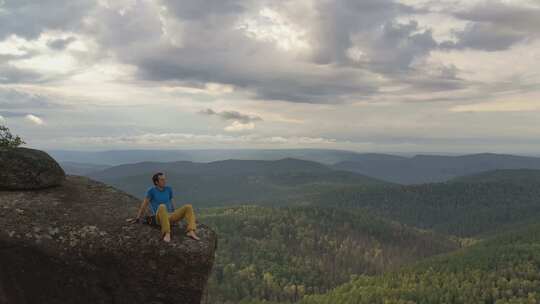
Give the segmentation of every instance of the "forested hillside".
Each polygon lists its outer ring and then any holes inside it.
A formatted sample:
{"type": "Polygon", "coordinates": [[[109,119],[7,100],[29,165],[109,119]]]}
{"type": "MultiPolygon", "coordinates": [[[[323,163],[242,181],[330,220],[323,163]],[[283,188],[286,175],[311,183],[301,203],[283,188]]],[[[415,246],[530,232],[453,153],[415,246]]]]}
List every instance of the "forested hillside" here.
{"type": "Polygon", "coordinates": [[[491,182],[500,182],[525,185],[530,184],[540,184],[540,170],[536,169],[497,169],[469,175],[460,176],[449,180],[448,182],[468,182],[472,183],[491,182]]]}
{"type": "Polygon", "coordinates": [[[433,229],[437,232],[465,237],[487,235],[506,230],[516,225],[535,221],[540,218],[540,170],[523,170],[499,170],[481,175],[464,177],[441,183],[432,183],[417,185],[401,185],[397,186],[387,185],[369,187],[359,186],[348,186],[327,191],[321,194],[317,194],[307,199],[316,205],[338,207],[345,209],[350,208],[361,208],[382,216],[410,225],[428,229],[433,229]]]}
{"type": "Polygon", "coordinates": [[[500,303],[538,303],[540,299],[540,224],[534,224],[521,229],[505,233],[453,253],[429,258],[421,262],[406,266],[397,271],[393,271],[377,276],[360,276],[322,296],[307,296],[299,303],[306,304],[347,304],[351,303],[366,304],[401,303],[500,303]]]}
{"type": "Polygon", "coordinates": [[[218,255],[209,284],[210,303],[237,303],[241,300],[254,300],[295,301],[305,294],[321,293],[349,280],[352,276],[360,274],[375,275],[432,255],[450,251],[459,247],[457,240],[433,233],[412,228],[355,210],[343,210],[331,208],[305,207],[294,207],[272,208],[253,206],[240,206],[224,208],[209,208],[200,210],[199,219],[215,229],[219,237],[218,255]]]}

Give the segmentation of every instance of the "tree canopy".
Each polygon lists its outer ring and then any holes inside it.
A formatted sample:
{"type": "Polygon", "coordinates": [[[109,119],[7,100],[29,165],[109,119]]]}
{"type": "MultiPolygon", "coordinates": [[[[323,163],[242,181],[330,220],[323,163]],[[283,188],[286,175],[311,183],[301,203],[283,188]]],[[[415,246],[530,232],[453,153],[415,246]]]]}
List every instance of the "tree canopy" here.
{"type": "Polygon", "coordinates": [[[0,126],[0,148],[14,148],[26,143],[18,136],[12,134],[7,126],[1,125],[0,126]]]}

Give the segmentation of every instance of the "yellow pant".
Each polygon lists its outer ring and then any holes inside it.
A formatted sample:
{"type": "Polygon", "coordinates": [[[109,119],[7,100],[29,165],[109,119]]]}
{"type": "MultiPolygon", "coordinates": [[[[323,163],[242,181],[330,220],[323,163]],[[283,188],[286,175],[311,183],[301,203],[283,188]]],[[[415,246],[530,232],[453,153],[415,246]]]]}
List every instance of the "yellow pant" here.
{"type": "Polygon", "coordinates": [[[165,204],[160,204],[157,210],[156,217],[157,222],[160,224],[162,233],[170,233],[170,222],[175,222],[179,221],[185,217],[188,223],[186,231],[196,230],[195,215],[191,204],[186,204],[181,207],[176,209],[173,213],[169,215],[165,204]]]}

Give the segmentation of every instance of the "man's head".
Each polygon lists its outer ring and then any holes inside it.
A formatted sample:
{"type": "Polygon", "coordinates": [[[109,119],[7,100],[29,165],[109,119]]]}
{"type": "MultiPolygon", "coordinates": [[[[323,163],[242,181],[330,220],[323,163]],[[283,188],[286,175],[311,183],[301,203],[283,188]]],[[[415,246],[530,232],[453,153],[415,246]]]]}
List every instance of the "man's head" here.
{"type": "Polygon", "coordinates": [[[153,175],[152,180],[154,184],[155,185],[160,187],[164,187],[166,183],[166,179],[164,174],[162,172],[158,172],[153,175]]]}

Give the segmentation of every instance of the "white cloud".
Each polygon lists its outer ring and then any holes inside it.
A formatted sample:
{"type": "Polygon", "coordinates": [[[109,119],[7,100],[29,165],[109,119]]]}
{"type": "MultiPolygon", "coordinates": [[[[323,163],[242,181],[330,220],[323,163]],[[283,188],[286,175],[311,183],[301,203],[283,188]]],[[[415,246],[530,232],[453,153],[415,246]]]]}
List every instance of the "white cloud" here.
{"type": "Polygon", "coordinates": [[[205,85],[205,89],[207,93],[217,95],[232,93],[234,90],[234,86],[230,85],[223,84],[217,83],[206,83],[205,85]]]}
{"type": "Polygon", "coordinates": [[[58,55],[41,55],[26,59],[14,61],[10,64],[20,69],[37,71],[37,72],[50,75],[56,73],[66,73],[74,69],[77,63],[74,58],[65,54],[58,55]]]}
{"type": "Polygon", "coordinates": [[[540,111],[540,102],[531,100],[517,100],[515,101],[506,101],[488,102],[454,106],[449,109],[449,111],[454,112],[517,112],[540,111]]]}
{"type": "Polygon", "coordinates": [[[116,10],[119,14],[123,15],[128,11],[134,8],[136,1],[137,0],[113,0],[115,1],[107,0],[98,0],[98,5],[102,6],[108,9],[116,10]]]}
{"type": "Polygon", "coordinates": [[[232,132],[236,132],[240,131],[251,130],[255,128],[255,124],[252,122],[246,123],[242,123],[238,121],[233,121],[232,124],[224,128],[225,131],[232,132]]]}
{"type": "Polygon", "coordinates": [[[44,123],[44,121],[39,117],[32,114],[27,114],[25,117],[25,119],[34,124],[39,125],[43,125],[44,123]]]}
{"type": "Polygon", "coordinates": [[[169,42],[172,46],[177,47],[182,47],[183,43],[182,35],[184,28],[182,22],[170,15],[170,14],[166,6],[162,6],[159,14],[159,18],[161,25],[162,38],[169,42]]]}
{"type": "Polygon", "coordinates": [[[236,29],[242,30],[249,37],[261,41],[270,42],[274,44],[280,49],[284,51],[301,52],[311,49],[309,43],[307,40],[307,32],[283,16],[278,12],[265,6],[264,8],[260,9],[257,15],[252,16],[248,16],[240,20],[236,25],[236,29]]]}
{"type": "Polygon", "coordinates": [[[352,60],[356,62],[367,61],[368,59],[364,51],[362,51],[358,46],[354,46],[352,47],[347,49],[346,52],[347,56],[352,60]]]}
{"type": "Polygon", "coordinates": [[[93,62],[86,62],[79,57],[89,52],[93,49],[97,48],[94,41],[82,35],[72,32],[65,32],[54,30],[48,30],[41,33],[37,39],[28,39],[12,34],[2,41],[0,41],[0,55],[15,55],[7,61],[8,65],[24,71],[36,72],[48,77],[65,74],[81,70],[93,62]],[[50,47],[52,41],[59,40],[69,40],[71,42],[65,46],[65,49],[58,50],[50,47]]]}
{"type": "Polygon", "coordinates": [[[27,48],[23,48],[24,44],[25,44],[26,40],[19,37],[13,34],[4,40],[0,42],[0,55],[24,55],[28,53],[27,48]]]}
{"type": "MultiPolygon", "coordinates": [[[[442,63],[454,65],[460,71],[459,76],[471,82],[477,82],[494,83],[498,81],[518,80],[514,77],[521,77],[525,76],[533,78],[535,82],[540,82],[540,41],[527,44],[519,44],[512,47],[507,50],[495,52],[488,52],[477,50],[445,51],[433,51],[428,60],[428,64],[438,64],[442,63]]],[[[519,87],[519,83],[508,83],[515,87],[519,87]]]]}

